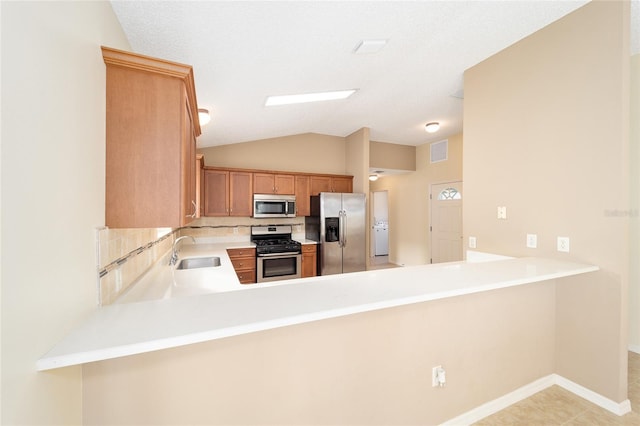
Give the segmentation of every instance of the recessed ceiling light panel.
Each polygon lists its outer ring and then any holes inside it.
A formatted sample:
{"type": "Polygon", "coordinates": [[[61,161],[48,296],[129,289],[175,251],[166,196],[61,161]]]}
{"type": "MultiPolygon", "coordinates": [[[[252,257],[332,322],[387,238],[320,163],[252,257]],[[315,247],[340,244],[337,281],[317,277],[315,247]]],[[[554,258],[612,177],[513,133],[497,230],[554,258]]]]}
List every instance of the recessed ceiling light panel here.
{"type": "Polygon", "coordinates": [[[356,47],[354,50],[354,54],[370,54],[377,53],[385,47],[387,40],[362,40],[356,47]]]}
{"type": "Polygon", "coordinates": [[[351,89],[349,90],[334,91],[326,92],[322,92],[303,94],[288,95],[268,96],[264,106],[274,106],[322,101],[346,99],[347,98],[357,91],[357,89],[351,89]]]}

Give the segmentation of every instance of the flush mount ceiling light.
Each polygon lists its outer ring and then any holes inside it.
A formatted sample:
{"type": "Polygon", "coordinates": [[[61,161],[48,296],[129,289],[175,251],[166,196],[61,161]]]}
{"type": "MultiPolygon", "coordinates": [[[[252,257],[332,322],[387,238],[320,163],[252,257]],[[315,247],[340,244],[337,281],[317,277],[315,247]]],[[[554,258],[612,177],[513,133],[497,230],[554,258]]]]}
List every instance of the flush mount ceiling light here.
{"type": "Polygon", "coordinates": [[[199,122],[201,126],[203,126],[210,122],[211,119],[210,114],[208,109],[203,108],[199,108],[198,111],[199,122]]]}
{"type": "Polygon", "coordinates": [[[437,132],[438,131],[440,126],[438,122],[430,122],[425,125],[425,128],[426,132],[431,133],[437,132]]]}
{"type": "Polygon", "coordinates": [[[322,101],[346,99],[347,98],[357,91],[357,89],[352,89],[348,90],[311,93],[306,94],[284,95],[270,96],[266,98],[265,106],[274,106],[322,101]]]}
{"type": "Polygon", "coordinates": [[[374,173],[369,175],[369,179],[370,181],[374,181],[378,180],[378,179],[383,172],[383,170],[375,170],[374,173]]]}

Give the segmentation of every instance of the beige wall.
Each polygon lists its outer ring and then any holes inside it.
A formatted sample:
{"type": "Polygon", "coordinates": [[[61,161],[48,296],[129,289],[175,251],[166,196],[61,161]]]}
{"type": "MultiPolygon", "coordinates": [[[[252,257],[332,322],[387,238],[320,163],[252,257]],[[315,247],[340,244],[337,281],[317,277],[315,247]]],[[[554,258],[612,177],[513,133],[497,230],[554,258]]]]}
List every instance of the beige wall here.
{"type": "Polygon", "coordinates": [[[388,191],[389,217],[389,261],[402,265],[415,265],[429,263],[431,258],[429,224],[429,193],[431,184],[462,180],[462,168],[463,134],[458,134],[448,138],[448,161],[430,164],[430,144],[424,144],[416,148],[416,171],[411,173],[396,175],[384,176],[370,184],[370,191],[388,191]]]}
{"type": "MultiPolygon", "coordinates": [[[[368,170],[370,150],[370,133],[369,128],[362,128],[345,138],[346,143],[345,150],[346,173],[353,176],[353,192],[360,193],[364,193],[367,205],[370,203],[369,194],[369,182],[368,178],[369,174],[368,170]]],[[[365,231],[366,261],[369,265],[370,236],[368,232],[365,231]]],[[[369,229],[369,225],[371,220],[368,207],[366,210],[366,219],[365,230],[369,229]]]]}
{"type": "Polygon", "coordinates": [[[143,424],[164,425],[187,424],[227,425],[252,424],[303,425],[352,424],[385,425],[411,424],[436,425],[551,373],[554,369],[554,294],[557,283],[552,281],[537,284],[399,307],[287,327],[167,350],[84,365],[84,417],[86,425],[143,424]],[[443,388],[431,387],[431,369],[440,364],[447,370],[447,385],[443,388]]]}
{"type": "MultiPolygon", "coordinates": [[[[636,54],[631,59],[631,102],[630,115],[631,130],[630,135],[631,147],[630,151],[631,191],[631,206],[630,259],[640,259],[640,121],[637,117],[640,117],[640,54],[636,54]]],[[[635,260],[630,262],[631,271],[630,276],[629,307],[630,327],[629,344],[631,349],[640,354],[640,262],[635,260]]]]}
{"type": "Polygon", "coordinates": [[[275,138],[199,149],[198,152],[204,154],[206,166],[213,166],[237,168],[246,168],[300,172],[338,174],[345,174],[346,170],[345,143],[345,138],[334,136],[311,133],[275,138]]]}
{"type": "Polygon", "coordinates": [[[369,128],[362,128],[345,138],[346,147],[345,152],[346,173],[354,176],[353,183],[353,192],[359,192],[368,193],[369,183],[368,177],[369,153],[370,149],[369,132],[369,128]]]}
{"type": "Polygon", "coordinates": [[[82,422],[81,367],[76,367],[41,373],[35,371],[36,360],[44,354],[87,315],[97,305],[97,290],[95,228],[104,224],[105,73],[100,44],[128,50],[129,45],[108,2],[1,2],[2,114],[2,194],[2,231],[1,240],[2,262],[1,289],[2,341],[2,424],[78,424],[82,422]]]}
{"type": "Polygon", "coordinates": [[[615,213],[629,211],[628,139],[629,53],[628,4],[621,2],[593,2],[472,68],[465,73],[464,148],[464,233],[477,238],[478,250],[516,256],[539,256],[580,261],[600,266],[601,272],[565,281],[557,286],[557,345],[556,372],[617,402],[626,400],[628,244],[628,215],[615,213]],[[570,236],[570,254],[556,252],[556,236],[570,236]],[[538,249],[526,249],[526,233],[538,234],[538,249]],[[496,206],[507,206],[507,220],[496,220],[496,206]]]}
{"type": "Polygon", "coordinates": [[[405,170],[416,171],[416,147],[412,146],[379,142],[371,141],[370,146],[370,154],[369,165],[371,168],[382,169],[405,170]]]}

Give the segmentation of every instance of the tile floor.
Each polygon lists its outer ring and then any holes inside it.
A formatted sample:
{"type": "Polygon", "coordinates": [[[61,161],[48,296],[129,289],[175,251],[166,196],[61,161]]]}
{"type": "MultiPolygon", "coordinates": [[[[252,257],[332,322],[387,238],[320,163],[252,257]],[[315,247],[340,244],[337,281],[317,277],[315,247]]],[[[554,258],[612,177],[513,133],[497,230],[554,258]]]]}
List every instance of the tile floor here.
{"type": "Polygon", "coordinates": [[[640,425],[640,354],[629,352],[628,396],[631,403],[632,411],[624,416],[618,416],[585,400],[558,386],[553,386],[473,424],[477,426],[523,425],[531,426],[564,425],[570,426],[585,425],[640,425]]]}
{"type": "Polygon", "coordinates": [[[394,268],[399,266],[390,262],[389,264],[389,260],[388,256],[374,256],[370,258],[370,263],[368,269],[369,270],[379,269],[394,268]]]}

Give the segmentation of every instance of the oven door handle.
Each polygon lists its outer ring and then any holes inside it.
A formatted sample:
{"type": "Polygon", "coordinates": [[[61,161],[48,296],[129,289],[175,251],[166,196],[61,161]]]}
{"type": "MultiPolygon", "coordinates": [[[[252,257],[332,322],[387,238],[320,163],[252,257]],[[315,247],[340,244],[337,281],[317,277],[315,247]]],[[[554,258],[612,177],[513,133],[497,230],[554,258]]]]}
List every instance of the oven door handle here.
{"type": "Polygon", "coordinates": [[[258,257],[289,257],[301,254],[300,252],[288,252],[284,253],[272,253],[260,254],[256,256],[258,257]]]}

